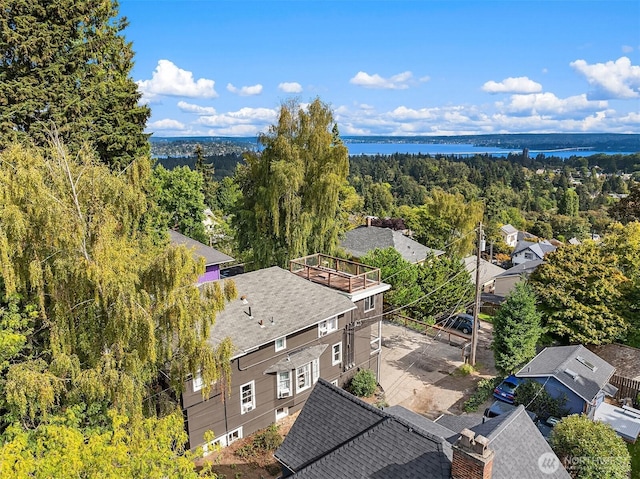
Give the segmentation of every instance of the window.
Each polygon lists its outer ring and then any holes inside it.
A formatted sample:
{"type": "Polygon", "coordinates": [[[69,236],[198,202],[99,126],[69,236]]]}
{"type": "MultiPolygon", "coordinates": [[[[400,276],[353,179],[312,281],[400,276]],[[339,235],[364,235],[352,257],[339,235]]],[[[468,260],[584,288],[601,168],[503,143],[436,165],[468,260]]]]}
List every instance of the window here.
{"type": "Polygon", "coordinates": [[[277,352],[286,349],[286,337],[282,337],[275,340],[275,351],[277,352]]]}
{"type": "Polygon", "coordinates": [[[243,436],[243,432],[242,425],[241,427],[227,434],[227,445],[229,445],[237,440],[242,438],[243,436]]]}
{"type": "Polygon", "coordinates": [[[332,380],[331,383],[333,385],[337,387],[338,387],[338,379],[334,379],[336,380],[332,380]]]}
{"type": "Polygon", "coordinates": [[[375,296],[370,296],[365,298],[364,299],[364,311],[367,312],[372,310],[375,309],[375,296]]]}
{"type": "Polygon", "coordinates": [[[337,343],[332,346],[332,365],[337,365],[341,363],[342,361],[342,343],[337,343]]]}
{"type": "Polygon", "coordinates": [[[337,316],[324,321],[321,321],[318,325],[318,337],[322,337],[332,332],[337,331],[338,327],[338,321],[337,316]]]}
{"type": "Polygon", "coordinates": [[[305,390],[311,386],[311,363],[302,366],[296,369],[296,378],[297,392],[301,392],[301,391],[305,390]]]}
{"type": "Polygon", "coordinates": [[[278,390],[278,398],[288,397],[291,396],[291,371],[284,371],[286,372],[281,372],[277,374],[278,382],[277,386],[278,390]]]}
{"type": "Polygon", "coordinates": [[[533,260],[534,258],[534,257],[533,253],[529,252],[525,252],[524,255],[525,259],[529,260],[533,260]]]}
{"type": "Polygon", "coordinates": [[[278,421],[282,419],[287,416],[288,416],[288,407],[280,407],[282,408],[277,408],[275,414],[275,420],[278,421]]]}
{"type": "Polygon", "coordinates": [[[196,392],[201,390],[203,386],[203,382],[202,377],[200,371],[196,371],[198,372],[194,375],[192,380],[193,392],[196,392]]]}
{"type": "Polygon", "coordinates": [[[251,382],[241,386],[240,388],[241,406],[241,414],[244,414],[254,409],[255,407],[255,382],[251,380],[251,382]]]}

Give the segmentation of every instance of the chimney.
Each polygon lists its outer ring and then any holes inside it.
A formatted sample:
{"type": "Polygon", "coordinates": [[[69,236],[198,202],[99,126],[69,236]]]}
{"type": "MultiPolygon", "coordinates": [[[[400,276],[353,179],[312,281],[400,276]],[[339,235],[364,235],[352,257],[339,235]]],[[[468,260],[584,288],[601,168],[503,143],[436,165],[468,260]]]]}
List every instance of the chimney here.
{"type": "Polygon", "coordinates": [[[452,479],[491,479],[494,455],[494,452],[488,448],[489,440],[485,437],[481,435],[476,436],[474,432],[468,429],[463,429],[459,438],[453,446],[453,456],[451,472],[452,479]]]}

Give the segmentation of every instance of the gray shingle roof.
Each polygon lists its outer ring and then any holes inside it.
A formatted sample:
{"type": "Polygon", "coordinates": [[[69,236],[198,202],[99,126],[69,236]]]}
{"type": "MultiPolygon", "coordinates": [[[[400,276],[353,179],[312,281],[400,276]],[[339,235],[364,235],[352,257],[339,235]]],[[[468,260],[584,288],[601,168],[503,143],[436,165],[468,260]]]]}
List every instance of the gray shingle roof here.
{"type": "Polygon", "coordinates": [[[501,227],[501,231],[506,235],[514,234],[518,232],[518,230],[510,224],[507,224],[501,227]]]}
{"type": "Polygon", "coordinates": [[[545,240],[537,242],[533,242],[521,240],[516,245],[512,254],[513,255],[528,249],[532,251],[539,259],[543,259],[546,253],[556,251],[557,247],[545,240]]]}
{"type": "Polygon", "coordinates": [[[323,380],[319,379],[306,403],[280,448],[275,453],[276,458],[296,472],[293,477],[300,478],[354,478],[383,477],[403,479],[423,477],[448,478],[450,474],[451,450],[449,444],[441,438],[428,433],[404,420],[370,405],[323,380]]]}
{"type": "Polygon", "coordinates": [[[615,368],[582,345],[547,347],[522,368],[516,375],[520,378],[553,377],[586,401],[591,401],[607,384],[614,372],[615,368]]]}
{"type": "Polygon", "coordinates": [[[553,473],[542,472],[538,464],[539,458],[544,454],[554,454],[551,448],[525,410],[524,406],[520,405],[512,412],[488,420],[484,423],[471,428],[476,434],[480,434],[489,439],[489,448],[496,452],[493,465],[493,474],[492,479],[539,479],[543,477],[551,479],[569,479],[571,475],[562,467],[553,473]]]}
{"type": "MultiPolygon", "coordinates": [[[[295,472],[291,477],[316,479],[335,478],[421,478],[440,479],[451,478],[452,444],[460,434],[401,407],[392,407],[381,411],[320,379],[282,445],[275,453],[275,457],[295,472]]],[[[522,406],[513,411],[475,426],[471,430],[488,438],[490,447],[495,453],[493,468],[493,479],[539,479],[543,474],[537,464],[542,454],[553,454],[551,449],[522,406]]],[[[543,475],[551,479],[569,479],[569,475],[561,466],[555,473],[543,475]]]]}
{"type": "Polygon", "coordinates": [[[545,261],[541,260],[530,260],[512,267],[495,277],[497,278],[501,278],[513,276],[529,275],[541,264],[545,261]]]}
{"type": "Polygon", "coordinates": [[[189,249],[193,249],[194,254],[195,256],[204,258],[205,262],[205,266],[220,264],[234,261],[235,259],[211,247],[190,238],[176,231],[170,230],[169,233],[171,243],[175,245],[184,245],[189,249]]]}
{"type": "MultiPolygon", "coordinates": [[[[457,437],[457,433],[466,428],[470,429],[475,426],[482,423],[484,417],[480,414],[463,414],[459,415],[443,414],[434,421],[449,430],[454,432],[456,439],[457,437]]],[[[447,436],[442,436],[448,438],[452,436],[451,434],[447,436]]]]}
{"type": "MultiPolygon", "coordinates": [[[[281,268],[276,266],[235,276],[231,279],[235,282],[238,293],[238,299],[226,304],[224,310],[217,314],[215,324],[211,331],[210,340],[213,344],[225,337],[230,337],[236,350],[235,355],[262,345],[356,308],[353,302],[341,293],[299,277],[281,268]],[[241,298],[246,296],[246,305],[241,298]],[[258,323],[262,320],[264,328],[258,323]]],[[[210,287],[211,283],[203,283],[200,288],[210,287]]]]}
{"type": "Polygon", "coordinates": [[[445,252],[429,248],[417,242],[406,236],[399,231],[395,231],[388,228],[360,226],[347,232],[340,245],[344,249],[352,256],[358,258],[375,249],[384,249],[390,247],[395,248],[402,256],[406,260],[412,263],[424,261],[430,253],[437,257],[445,252]]]}
{"type": "MultiPolygon", "coordinates": [[[[484,285],[492,280],[506,271],[505,269],[481,258],[480,261],[480,284],[484,285]]],[[[476,279],[477,255],[471,255],[464,258],[465,269],[470,273],[472,282],[475,284],[476,279]]]]}

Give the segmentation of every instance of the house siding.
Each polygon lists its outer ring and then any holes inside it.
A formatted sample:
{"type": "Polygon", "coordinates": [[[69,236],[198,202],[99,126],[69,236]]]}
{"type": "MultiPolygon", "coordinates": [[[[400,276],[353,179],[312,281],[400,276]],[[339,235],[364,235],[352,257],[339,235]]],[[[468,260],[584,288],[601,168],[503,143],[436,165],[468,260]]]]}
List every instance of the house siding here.
{"type": "Polygon", "coordinates": [[[548,393],[554,398],[561,398],[563,395],[567,397],[567,401],[564,407],[569,410],[569,414],[580,413],[585,412],[585,401],[559,381],[552,377],[538,377],[534,378],[529,378],[538,382],[543,385],[548,393]]]}
{"type": "Polygon", "coordinates": [[[210,265],[206,266],[205,273],[198,278],[198,283],[202,283],[210,281],[214,281],[220,279],[220,268],[217,264],[215,265],[210,265]]]}
{"type": "Polygon", "coordinates": [[[230,384],[223,398],[219,384],[214,385],[208,398],[203,399],[201,391],[193,391],[192,380],[186,382],[182,399],[190,445],[192,449],[204,443],[204,433],[211,430],[218,438],[242,426],[244,437],[275,423],[275,410],[286,406],[290,415],[301,409],[313,388],[313,386],[297,394],[292,374],[292,397],[277,398],[277,373],[265,374],[265,370],[297,350],[324,344],[328,346],[320,357],[320,377],[329,381],[337,380],[339,387],[344,387],[359,369],[372,369],[378,378],[379,371],[379,351],[372,354],[371,341],[372,329],[378,331],[383,299],[381,292],[375,295],[375,309],[364,312],[364,299],[355,303],[357,308],[338,317],[338,330],[318,338],[318,324],[313,325],[286,337],[286,348],[276,353],[274,340],[247,354],[232,360],[231,367],[230,384]],[[241,415],[240,392],[241,386],[254,380],[255,408],[241,415]],[[342,341],[342,364],[332,365],[332,346],[342,341]],[[346,363],[349,344],[352,344],[353,360],[349,368],[346,363]]]}

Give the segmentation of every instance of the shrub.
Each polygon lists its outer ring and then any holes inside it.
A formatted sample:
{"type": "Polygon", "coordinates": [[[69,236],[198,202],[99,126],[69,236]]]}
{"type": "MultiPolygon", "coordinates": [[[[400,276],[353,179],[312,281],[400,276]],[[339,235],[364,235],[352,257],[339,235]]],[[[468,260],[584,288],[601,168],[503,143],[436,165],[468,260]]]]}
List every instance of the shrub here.
{"type": "Polygon", "coordinates": [[[351,393],[359,397],[367,397],[372,395],[376,391],[377,384],[375,375],[372,370],[366,369],[360,369],[350,381],[349,390],[351,393]]]}
{"type": "Polygon", "coordinates": [[[478,407],[484,403],[492,395],[494,388],[502,381],[501,377],[482,379],[478,382],[477,388],[473,395],[464,403],[463,408],[464,412],[472,412],[477,411],[478,407]]]}
{"type": "Polygon", "coordinates": [[[283,439],[278,430],[279,426],[276,424],[271,424],[270,426],[256,433],[250,442],[244,445],[235,452],[236,455],[242,458],[249,458],[265,452],[274,451],[282,444],[283,439]]]}

